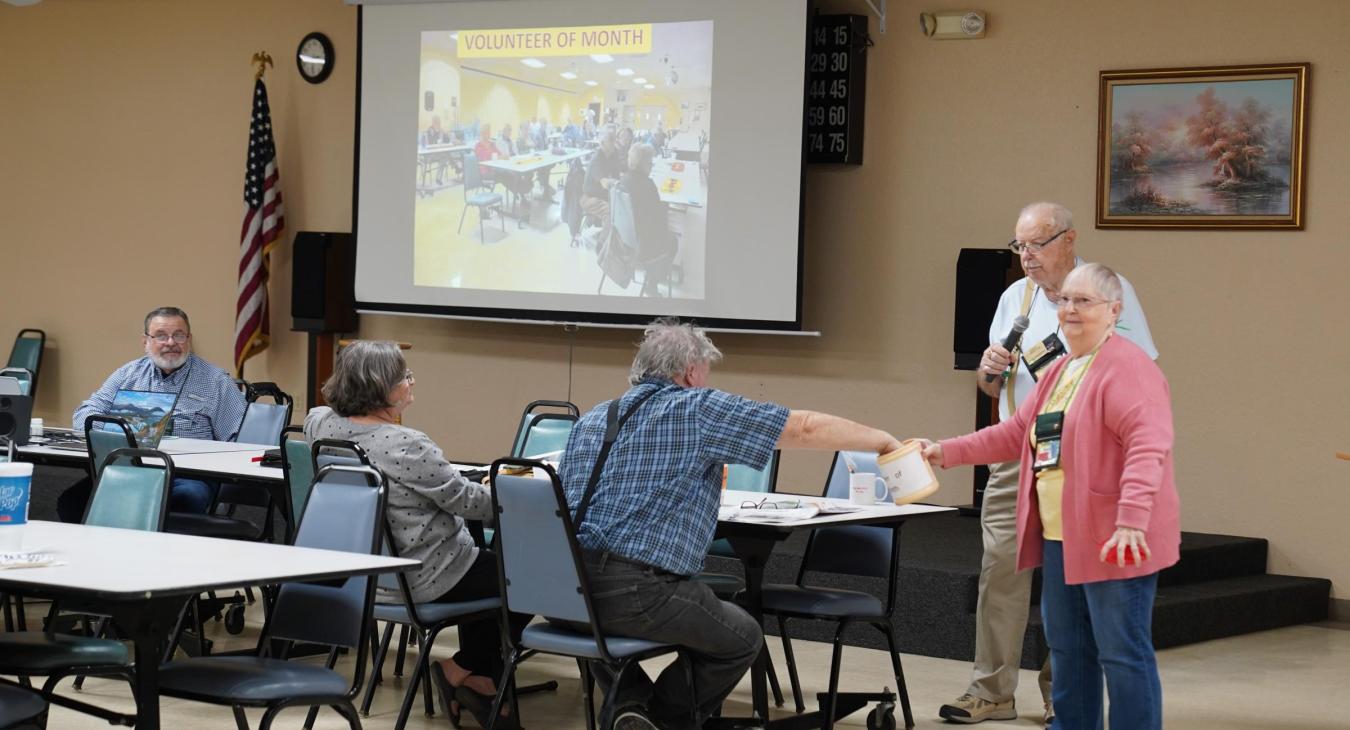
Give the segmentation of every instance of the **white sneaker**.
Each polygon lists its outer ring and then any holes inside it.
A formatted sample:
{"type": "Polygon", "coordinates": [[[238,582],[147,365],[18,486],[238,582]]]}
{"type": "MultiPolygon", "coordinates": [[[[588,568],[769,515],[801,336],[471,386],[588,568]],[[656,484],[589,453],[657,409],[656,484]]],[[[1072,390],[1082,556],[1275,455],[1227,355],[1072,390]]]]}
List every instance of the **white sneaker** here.
{"type": "Polygon", "coordinates": [[[950,704],[943,705],[938,712],[940,717],[952,722],[967,724],[972,724],[990,720],[1011,720],[1017,718],[1014,700],[998,703],[988,701],[968,693],[958,698],[950,704]]]}

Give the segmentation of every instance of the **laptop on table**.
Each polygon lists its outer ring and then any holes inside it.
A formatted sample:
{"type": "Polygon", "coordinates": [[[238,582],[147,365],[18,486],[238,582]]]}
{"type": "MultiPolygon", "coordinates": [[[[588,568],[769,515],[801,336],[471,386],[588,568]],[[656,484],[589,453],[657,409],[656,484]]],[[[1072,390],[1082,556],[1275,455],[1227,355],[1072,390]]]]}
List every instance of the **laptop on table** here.
{"type": "MultiPolygon", "coordinates": [[[[179,395],[175,392],[159,392],[128,389],[122,389],[117,391],[105,414],[123,419],[128,424],[139,448],[156,449],[168,429],[179,395]]],[[[68,440],[54,438],[48,446],[59,449],[85,451],[86,447],[83,436],[72,433],[68,440]]],[[[103,430],[118,430],[114,424],[102,424],[103,430]]]]}

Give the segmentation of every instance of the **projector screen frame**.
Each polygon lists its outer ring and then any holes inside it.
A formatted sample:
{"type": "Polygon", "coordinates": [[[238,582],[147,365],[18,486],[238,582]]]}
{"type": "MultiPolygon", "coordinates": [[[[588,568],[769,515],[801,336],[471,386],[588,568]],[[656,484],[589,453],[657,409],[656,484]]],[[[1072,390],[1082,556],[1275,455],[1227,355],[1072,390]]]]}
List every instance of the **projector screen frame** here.
{"type": "MultiPolygon", "coordinates": [[[[356,311],[363,313],[420,316],[438,318],[547,324],[559,324],[628,328],[642,325],[662,316],[673,316],[715,330],[788,334],[816,334],[803,331],[805,228],[807,95],[810,81],[809,66],[811,22],[814,15],[810,0],[799,0],[805,18],[802,57],[801,115],[798,125],[798,170],[796,291],[793,320],[768,320],[678,315],[674,313],[628,314],[613,312],[596,312],[392,303],[355,300],[356,311]]],[[[361,246],[358,223],[359,215],[361,153],[361,124],[364,54],[364,2],[357,5],[352,197],[351,218],[351,234],[357,251],[361,246]]],[[[453,4],[457,0],[392,0],[373,4],[388,5],[409,2],[453,4]]]]}

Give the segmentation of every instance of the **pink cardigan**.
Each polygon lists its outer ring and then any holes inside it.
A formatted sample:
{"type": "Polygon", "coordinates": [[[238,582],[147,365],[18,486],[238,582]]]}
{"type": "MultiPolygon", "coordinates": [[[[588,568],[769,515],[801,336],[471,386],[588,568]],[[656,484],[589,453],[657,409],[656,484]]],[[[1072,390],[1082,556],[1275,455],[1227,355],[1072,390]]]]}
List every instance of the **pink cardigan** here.
{"type": "MultiPolygon", "coordinates": [[[[1066,476],[1062,500],[1065,583],[1078,584],[1148,575],[1174,564],[1179,558],[1180,530],[1179,500],[1173,475],[1173,427],[1168,384],[1161,371],[1142,349],[1122,336],[1109,337],[1089,369],[1066,418],[1061,457],[1066,476]],[[1118,526],[1144,530],[1152,558],[1124,568],[1098,560],[1099,551],[1118,526]]],[[[1030,435],[1037,415],[1068,359],[1064,357],[1041,378],[1031,397],[1021,403],[1011,419],[969,435],[942,441],[944,467],[1021,460],[1017,502],[1018,570],[1038,567],[1042,557],[1042,529],[1031,467],[1030,435]]]]}

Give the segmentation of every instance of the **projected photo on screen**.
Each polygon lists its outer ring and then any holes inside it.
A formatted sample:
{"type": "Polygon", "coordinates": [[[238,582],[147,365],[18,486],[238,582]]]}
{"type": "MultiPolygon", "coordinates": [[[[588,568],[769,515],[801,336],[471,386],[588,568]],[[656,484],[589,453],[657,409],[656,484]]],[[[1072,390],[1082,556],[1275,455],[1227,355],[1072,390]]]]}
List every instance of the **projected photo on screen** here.
{"type": "Polygon", "coordinates": [[[694,21],[567,27],[464,29],[421,31],[419,94],[405,103],[417,105],[417,129],[406,131],[417,149],[415,175],[413,276],[416,287],[697,300],[705,298],[705,250],[708,215],[713,63],[713,21],[694,21]]]}

